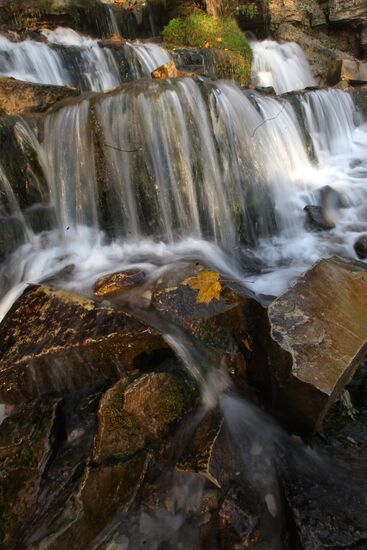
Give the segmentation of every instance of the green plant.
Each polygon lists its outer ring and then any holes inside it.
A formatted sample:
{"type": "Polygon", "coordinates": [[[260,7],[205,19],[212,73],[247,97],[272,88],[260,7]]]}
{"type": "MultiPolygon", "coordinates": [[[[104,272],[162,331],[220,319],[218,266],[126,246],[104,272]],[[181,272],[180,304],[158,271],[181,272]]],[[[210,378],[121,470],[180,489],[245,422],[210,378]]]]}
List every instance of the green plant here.
{"type": "Polygon", "coordinates": [[[172,19],[163,31],[163,37],[166,42],[185,46],[212,47],[239,52],[247,58],[252,58],[252,52],[245,36],[240,29],[236,21],[230,18],[216,18],[203,14],[194,14],[184,19],[172,19]]]}

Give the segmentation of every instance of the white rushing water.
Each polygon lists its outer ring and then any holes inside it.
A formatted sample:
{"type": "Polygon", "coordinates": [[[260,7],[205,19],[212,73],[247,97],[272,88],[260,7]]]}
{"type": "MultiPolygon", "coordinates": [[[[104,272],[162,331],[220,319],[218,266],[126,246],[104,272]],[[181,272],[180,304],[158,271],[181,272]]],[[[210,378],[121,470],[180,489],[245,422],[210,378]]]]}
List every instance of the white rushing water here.
{"type": "Polygon", "coordinates": [[[298,44],[292,42],[281,44],[272,40],[265,40],[251,43],[254,58],[252,68],[253,80],[256,85],[260,87],[273,87],[276,93],[280,94],[296,90],[301,90],[307,87],[312,87],[316,84],[303,51],[298,44]]]}
{"type": "Polygon", "coordinates": [[[73,86],[80,86],[82,90],[105,91],[113,89],[121,85],[125,80],[150,77],[152,70],[165,63],[170,59],[169,53],[157,44],[128,42],[117,51],[107,47],[102,47],[101,42],[81,34],[71,29],[60,27],[54,30],[43,30],[42,35],[47,39],[47,43],[32,40],[12,41],[6,37],[0,35],[0,75],[34,83],[73,86]]]}
{"type": "Polygon", "coordinates": [[[367,126],[360,123],[349,93],[333,90],[310,91],[298,98],[317,162],[308,155],[306,141],[291,102],[244,92],[234,84],[226,82],[208,83],[185,79],[176,82],[163,81],[134,86],[98,100],[93,108],[105,143],[103,165],[108,172],[103,208],[100,196],[102,183],[98,181],[93,127],[90,122],[90,99],[65,107],[46,117],[40,140],[23,121],[17,123],[16,135],[35,152],[47,180],[51,204],[56,208],[57,226],[51,233],[28,236],[25,244],[15,252],[3,269],[13,275],[13,289],[3,298],[2,315],[27,283],[53,276],[71,263],[75,266],[72,278],[60,284],[82,292],[101,274],[138,265],[148,265],[148,271],[154,271],[160,265],[184,258],[199,259],[261,293],[276,295],[297,275],[318,259],[335,253],[354,258],[353,245],[358,236],[367,232],[366,216],[367,126]],[[339,193],[346,207],[335,211],[336,228],[327,234],[306,231],[304,205],[322,203],[320,190],[327,184],[339,193]],[[112,243],[104,237],[102,219],[107,216],[109,230],[114,236],[112,243]],[[247,270],[254,260],[261,270],[255,275],[247,270]]]}

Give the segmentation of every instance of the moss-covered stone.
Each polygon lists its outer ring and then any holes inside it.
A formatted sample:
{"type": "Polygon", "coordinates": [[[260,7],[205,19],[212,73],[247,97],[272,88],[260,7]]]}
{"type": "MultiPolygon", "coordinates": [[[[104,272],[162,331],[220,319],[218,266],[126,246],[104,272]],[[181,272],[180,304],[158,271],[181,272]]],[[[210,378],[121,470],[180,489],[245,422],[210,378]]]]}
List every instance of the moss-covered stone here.
{"type": "MultiPolygon", "coordinates": [[[[172,44],[180,46],[192,46],[204,48],[210,47],[231,52],[229,55],[222,55],[221,61],[218,57],[218,62],[224,66],[222,72],[226,78],[229,76],[236,78],[244,85],[250,85],[251,78],[252,51],[245,36],[239,28],[234,19],[220,18],[216,18],[203,14],[194,14],[184,19],[177,18],[170,21],[163,31],[163,38],[168,44],[172,44]]],[[[223,77],[220,73],[219,77],[223,77]]]]}
{"type": "Polygon", "coordinates": [[[109,459],[127,459],[143,449],[149,448],[151,440],[159,440],[167,431],[171,425],[181,417],[187,401],[187,397],[181,386],[182,382],[173,375],[162,372],[146,374],[128,385],[125,380],[120,381],[107,392],[101,401],[98,414],[99,422],[98,432],[96,436],[93,459],[99,464],[109,459]]]}

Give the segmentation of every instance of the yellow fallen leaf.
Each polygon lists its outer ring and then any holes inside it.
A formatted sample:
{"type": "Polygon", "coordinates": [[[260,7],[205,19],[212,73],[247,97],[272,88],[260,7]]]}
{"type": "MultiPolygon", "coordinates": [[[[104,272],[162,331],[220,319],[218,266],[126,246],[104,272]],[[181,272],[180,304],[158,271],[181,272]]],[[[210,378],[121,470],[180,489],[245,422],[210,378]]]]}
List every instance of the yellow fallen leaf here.
{"type": "Polygon", "coordinates": [[[206,40],[205,39],[204,46],[205,48],[209,48],[210,46],[210,41],[206,40]]]}
{"type": "Polygon", "coordinates": [[[193,289],[199,291],[196,298],[196,303],[204,303],[208,304],[214,299],[219,299],[221,294],[222,286],[220,282],[220,278],[219,274],[214,272],[208,271],[201,271],[197,276],[189,278],[184,282],[193,289]]]}

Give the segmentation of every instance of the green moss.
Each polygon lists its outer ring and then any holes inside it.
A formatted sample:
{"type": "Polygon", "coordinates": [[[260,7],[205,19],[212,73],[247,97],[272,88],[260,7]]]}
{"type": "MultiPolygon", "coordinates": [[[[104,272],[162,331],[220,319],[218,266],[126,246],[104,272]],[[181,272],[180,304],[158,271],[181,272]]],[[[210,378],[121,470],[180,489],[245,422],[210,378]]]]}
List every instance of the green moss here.
{"type": "Polygon", "coordinates": [[[235,78],[243,85],[248,85],[251,80],[252,51],[244,34],[240,29],[234,19],[228,18],[216,18],[203,14],[193,14],[186,18],[182,19],[178,18],[172,19],[163,31],[163,38],[168,43],[185,46],[200,47],[209,47],[224,51],[221,58],[217,60],[218,74],[218,78],[235,78]]]}

